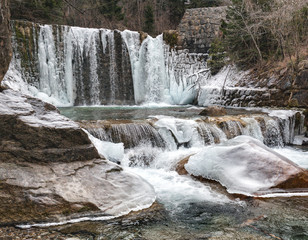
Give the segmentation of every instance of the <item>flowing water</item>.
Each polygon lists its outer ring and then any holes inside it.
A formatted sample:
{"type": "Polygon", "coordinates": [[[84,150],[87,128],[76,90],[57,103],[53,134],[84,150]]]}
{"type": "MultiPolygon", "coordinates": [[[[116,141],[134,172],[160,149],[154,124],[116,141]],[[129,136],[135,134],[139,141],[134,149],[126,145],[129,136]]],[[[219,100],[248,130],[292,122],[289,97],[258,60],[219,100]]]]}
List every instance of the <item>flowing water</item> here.
{"type": "MultiPolygon", "coordinates": [[[[169,104],[191,104],[197,100],[204,105],[225,103],[221,100],[222,87],[230,70],[225,69],[219,79],[212,78],[208,81],[209,72],[206,63],[207,54],[193,54],[185,50],[177,51],[165,44],[162,35],[153,38],[149,36],[141,42],[139,32],[99,29],[93,29],[65,26],[42,25],[23,22],[12,22],[13,36],[13,58],[8,73],[3,81],[4,85],[42,99],[58,106],[66,107],[60,109],[62,114],[78,122],[87,132],[100,153],[109,160],[121,165],[125,169],[141,176],[153,186],[157,195],[157,204],[152,209],[126,217],[105,221],[94,221],[98,218],[88,218],[89,222],[70,224],[58,228],[62,231],[70,233],[84,233],[88,239],[255,239],[308,239],[308,208],[307,193],[294,194],[291,198],[289,193],[270,198],[261,199],[249,197],[240,200],[230,194],[219,185],[211,182],[203,182],[186,175],[180,175],[177,170],[180,162],[190,156],[200,152],[209,146],[214,146],[241,135],[247,135],[260,141],[304,168],[308,167],[308,148],[295,148],[290,146],[298,141],[297,135],[303,134],[304,118],[300,111],[295,110],[243,109],[227,109],[227,115],[220,117],[199,117],[200,107],[174,106],[169,104]]],[[[69,222],[77,222],[83,219],[74,219],[69,222]]],[[[252,152],[243,157],[251,158],[252,152]]],[[[241,89],[244,91],[249,93],[250,89],[241,89]]]]}
{"type": "MultiPolygon", "coordinates": [[[[296,111],[281,111],[277,112],[268,110],[258,111],[239,109],[228,109],[228,115],[223,117],[202,117],[198,115],[201,109],[194,107],[123,107],[107,107],[97,107],[61,108],[61,113],[78,121],[80,125],[96,137],[98,142],[103,141],[101,152],[110,160],[118,163],[128,170],[141,176],[154,186],[158,202],[164,210],[158,210],[143,220],[132,217],[125,220],[114,220],[109,222],[81,223],[77,225],[77,229],[86,229],[91,225],[97,239],[308,239],[308,206],[306,197],[289,197],[262,199],[249,198],[240,200],[230,196],[225,190],[213,183],[204,183],[185,175],[179,175],[176,169],[177,163],[191,155],[198,153],[206,146],[219,143],[243,134],[251,136],[262,141],[279,153],[287,157],[304,168],[308,167],[308,151],[304,148],[296,148],[288,146],[294,139],[294,135],[300,134],[303,122],[295,123],[296,111]]],[[[65,232],[72,226],[65,226],[65,232]]]]}

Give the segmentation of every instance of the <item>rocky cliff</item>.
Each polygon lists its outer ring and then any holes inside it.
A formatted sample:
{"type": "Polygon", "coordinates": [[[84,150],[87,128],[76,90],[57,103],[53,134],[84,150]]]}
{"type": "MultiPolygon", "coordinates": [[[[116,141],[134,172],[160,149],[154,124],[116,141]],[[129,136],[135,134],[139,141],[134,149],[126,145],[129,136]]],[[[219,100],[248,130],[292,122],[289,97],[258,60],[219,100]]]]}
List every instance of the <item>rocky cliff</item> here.
{"type": "Polygon", "coordinates": [[[8,69],[12,54],[11,43],[9,24],[9,22],[10,16],[8,4],[9,6],[9,0],[0,0],[0,83],[3,78],[5,74],[8,69]]]}

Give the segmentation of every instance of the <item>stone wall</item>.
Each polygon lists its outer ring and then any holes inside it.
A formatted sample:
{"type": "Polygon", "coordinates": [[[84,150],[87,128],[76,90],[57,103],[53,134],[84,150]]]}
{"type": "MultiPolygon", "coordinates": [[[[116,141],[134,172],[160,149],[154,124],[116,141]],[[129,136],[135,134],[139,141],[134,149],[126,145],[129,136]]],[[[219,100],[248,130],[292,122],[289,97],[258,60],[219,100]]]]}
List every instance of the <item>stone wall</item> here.
{"type": "Polygon", "coordinates": [[[308,108],[308,60],[304,60],[299,65],[299,70],[294,79],[292,77],[292,73],[286,69],[282,70],[285,73],[278,75],[274,75],[270,78],[260,79],[250,75],[245,76],[241,80],[240,73],[238,79],[235,79],[236,85],[231,86],[227,86],[222,90],[221,86],[206,86],[202,87],[199,95],[198,104],[203,106],[214,105],[218,105],[238,107],[262,107],[266,106],[277,107],[291,107],[308,108]]]}
{"type": "Polygon", "coordinates": [[[9,9],[8,4],[9,6],[9,0],[0,0],[0,83],[3,78],[5,74],[8,69],[12,54],[11,45],[10,33],[9,26],[9,22],[10,16],[9,9]]]}
{"type": "Polygon", "coordinates": [[[191,52],[200,53],[206,53],[210,47],[211,43],[215,37],[219,34],[219,29],[221,24],[221,20],[226,18],[226,11],[227,7],[223,7],[200,8],[190,9],[186,10],[183,18],[180,24],[177,29],[179,33],[179,44],[182,48],[187,49],[191,52]]]}

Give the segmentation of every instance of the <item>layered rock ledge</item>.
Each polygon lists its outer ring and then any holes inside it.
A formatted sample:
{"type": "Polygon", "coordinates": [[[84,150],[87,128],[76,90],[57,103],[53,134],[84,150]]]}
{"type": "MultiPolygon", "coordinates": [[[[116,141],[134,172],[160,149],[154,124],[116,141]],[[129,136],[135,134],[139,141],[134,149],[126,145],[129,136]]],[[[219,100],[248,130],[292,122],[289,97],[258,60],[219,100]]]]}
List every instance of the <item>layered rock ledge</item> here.
{"type": "Polygon", "coordinates": [[[125,171],[117,165],[102,159],[84,131],[74,122],[60,115],[55,107],[42,101],[11,90],[0,91],[0,219],[0,225],[5,225],[30,222],[45,221],[65,221],[69,218],[77,218],[83,216],[118,216],[128,213],[133,210],[140,210],[151,206],[155,199],[155,194],[152,186],[139,177],[125,171]]]}

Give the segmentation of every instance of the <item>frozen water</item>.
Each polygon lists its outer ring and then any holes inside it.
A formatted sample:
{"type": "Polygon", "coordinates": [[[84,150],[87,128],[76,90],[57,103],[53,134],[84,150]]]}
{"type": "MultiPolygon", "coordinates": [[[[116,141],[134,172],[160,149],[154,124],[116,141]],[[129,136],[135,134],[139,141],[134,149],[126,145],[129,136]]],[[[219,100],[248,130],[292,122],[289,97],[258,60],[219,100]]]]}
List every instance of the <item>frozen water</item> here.
{"type": "Polygon", "coordinates": [[[278,181],[283,181],[285,176],[276,169],[284,168],[288,169],[289,174],[295,173],[299,170],[296,166],[292,165],[288,159],[278,154],[264,145],[263,143],[253,138],[246,136],[240,136],[219,145],[206,147],[203,151],[189,158],[189,162],[185,165],[185,169],[191,174],[195,176],[202,176],[203,178],[215,180],[219,182],[227,188],[228,192],[233,193],[238,193],[246,195],[254,195],[257,191],[266,190],[276,185],[278,181]]]}

